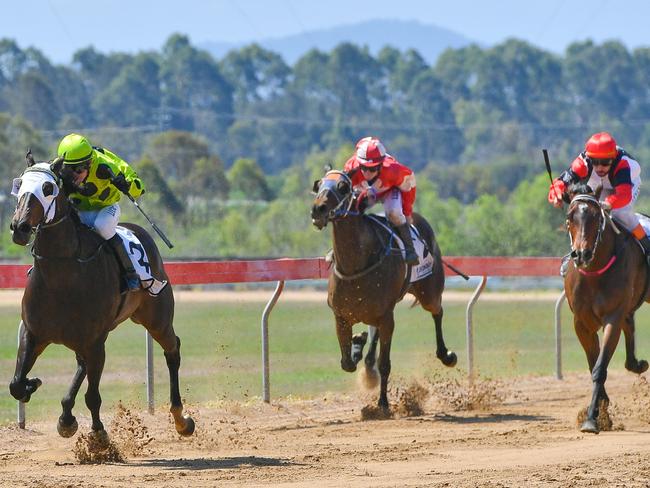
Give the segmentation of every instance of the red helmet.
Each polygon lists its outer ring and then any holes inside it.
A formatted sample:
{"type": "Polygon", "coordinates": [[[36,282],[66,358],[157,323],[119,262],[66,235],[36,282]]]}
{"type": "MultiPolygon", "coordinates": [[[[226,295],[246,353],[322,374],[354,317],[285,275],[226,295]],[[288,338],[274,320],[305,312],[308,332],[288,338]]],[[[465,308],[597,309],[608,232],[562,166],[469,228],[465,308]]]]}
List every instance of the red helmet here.
{"type": "Polygon", "coordinates": [[[384,146],[378,138],[370,137],[365,137],[357,142],[356,147],[356,160],[361,166],[370,167],[376,167],[382,163],[386,155],[386,151],[384,146]]]}
{"type": "Polygon", "coordinates": [[[588,157],[594,159],[612,159],[616,157],[617,153],[617,144],[613,137],[608,132],[601,132],[592,135],[586,143],[585,152],[588,157]]]}

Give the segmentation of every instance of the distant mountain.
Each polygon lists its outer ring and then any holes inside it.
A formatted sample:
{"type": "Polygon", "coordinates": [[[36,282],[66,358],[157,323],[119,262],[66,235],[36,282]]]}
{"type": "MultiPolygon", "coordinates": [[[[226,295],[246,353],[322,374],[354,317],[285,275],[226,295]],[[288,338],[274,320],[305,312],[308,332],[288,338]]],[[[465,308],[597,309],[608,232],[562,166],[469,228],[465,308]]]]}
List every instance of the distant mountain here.
{"type": "Polygon", "coordinates": [[[255,40],[239,43],[231,43],[216,41],[208,41],[197,46],[208,51],[219,60],[230,50],[255,42],[267,49],[281,54],[287,63],[291,65],[308,50],[315,48],[328,52],[342,42],[350,42],[357,45],[367,46],[372,54],[379,52],[384,46],[389,45],[403,51],[410,48],[416,49],[429,64],[433,64],[441,52],[448,48],[458,48],[476,42],[448,29],[413,21],[385,20],[378,19],[326,29],[310,31],[284,37],[255,40]]]}

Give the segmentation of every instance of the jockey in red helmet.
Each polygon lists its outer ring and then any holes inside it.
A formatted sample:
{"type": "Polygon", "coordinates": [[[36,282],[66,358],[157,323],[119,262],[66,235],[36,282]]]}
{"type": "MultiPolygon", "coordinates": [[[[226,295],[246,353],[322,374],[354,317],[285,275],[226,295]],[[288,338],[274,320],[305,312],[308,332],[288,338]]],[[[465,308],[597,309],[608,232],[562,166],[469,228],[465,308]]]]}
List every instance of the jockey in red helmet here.
{"type": "Polygon", "coordinates": [[[365,198],[369,207],[378,201],[383,203],[385,211],[387,217],[396,228],[405,246],[405,261],[410,265],[417,265],[419,260],[415,251],[409,227],[412,222],[412,209],[416,193],[416,185],[414,173],[386,152],[385,147],[379,139],[374,137],[365,137],[357,142],[355,153],[345,164],[344,170],[350,174],[354,188],[361,191],[360,201],[365,198]]]}
{"type": "Polygon", "coordinates": [[[586,182],[592,189],[602,185],[603,190],[601,194],[601,206],[612,213],[634,236],[641,244],[646,254],[646,258],[650,264],[650,241],[634,210],[633,205],[637,198],[641,181],[640,176],[641,169],[639,163],[623,149],[619,147],[613,137],[608,132],[600,132],[591,136],[586,143],[584,151],[578,155],[567,170],[554,180],[549,191],[548,199],[550,203],[557,207],[562,206],[562,198],[569,185],[578,182],[586,182]]]}

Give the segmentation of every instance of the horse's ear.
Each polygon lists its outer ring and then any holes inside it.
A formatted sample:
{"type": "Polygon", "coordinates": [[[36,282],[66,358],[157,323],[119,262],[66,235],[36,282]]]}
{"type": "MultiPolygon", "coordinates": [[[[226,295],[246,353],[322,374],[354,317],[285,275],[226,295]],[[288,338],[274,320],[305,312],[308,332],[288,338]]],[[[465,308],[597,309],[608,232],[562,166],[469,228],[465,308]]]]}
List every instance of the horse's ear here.
{"type": "Polygon", "coordinates": [[[313,184],[312,191],[313,193],[317,193],[320,185],[320,181],[322,180],[315,180],[313,184]]]}
{"type": "Polygon", "coordinates": [[[602,193],[603,188],[602,185],[599,185],[596,189],[594,193],[596,199],[600,201],[600,197],[602,193]]]}
{"type": "Polygon", "coordinates": [[[30,167],[34,165],[35,163],[32,152],[31,153],[31,148],[28,148],[28,150],[25,157],[26,161],[27,167],[30,167]]]}
{"type": "Polygon", "coordinates": [[[327,163],[324,165],[324,169],[325,173],[326,173],[332,170],[333,168],[331,163],[327,163]]]}
{"type": "Polygon", "coordinates": [[[64,159],[60,157],[56,157],[50,164],[50,169],[59,177],[61,177],[61,172],[63,165],[64,159]]]}

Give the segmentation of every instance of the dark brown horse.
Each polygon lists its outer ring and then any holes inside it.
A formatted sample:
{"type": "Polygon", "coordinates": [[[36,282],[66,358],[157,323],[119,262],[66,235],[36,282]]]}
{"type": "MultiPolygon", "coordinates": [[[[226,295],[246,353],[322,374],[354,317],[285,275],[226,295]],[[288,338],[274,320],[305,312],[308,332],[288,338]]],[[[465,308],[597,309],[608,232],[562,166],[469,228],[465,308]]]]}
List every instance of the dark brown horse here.
{"type": "Polygon", "coordinates": [[[625,368],[639,375],[648,369],[648,362],[644,360],[639,361],[635,355],[635,332],[634,313],[644,301],[648,301],[648,272],[643,251],[631,234],[616,225],[599,203],[598,194],[594,194],[585,184],[571,189],[572,198],[568,210],[566,222],[571,241],[571,255],[574,265],[569,267],[564,283],[567,300],[574,314],[574,327],[578,338],[586,354],[593,384],[592,400],[581,428],[583,432],[599,433],[597,419],[601,405],[607,406],[610,402],[604,387],[607,375],[607,368],[618,343],[622,330],[625,337],[626,353],[625,368]],[[599,344],[598,331],[603,328],[602,339],[599,344]]]}
{"type": "MultiPolygon", "coordinates": [[[[447,366],[455,366],[457,359],[456,354],[448,350],[444,342],[442,331],[443,308],[441,303],[444,281],[441,254],[431,227],[421,216],[414,214],[414,223],[434,257],[433,274],[412,284],[406,282],[407,268],[400,252],[391,252],[390,235],[365,215],[351,211],[355,201],[350,178],[345,172],[329,171],[324,178],[314,183],[314,190],[317,194],[311,209],[312,222],[320,230],[331,221],[333,230],[334,272],[330,275],[328,290],[328,304],[333,311],[336,323],[336,330],[341,352],[341,366],[344,371],[354,372],[362,354],[351,355],[352,325],[361,322],[376,327],[378,331],[380,350],[378,367],[381,379],[378,406],[387,412],[389,408],[387,388],[391,366],[390,357],[391,342],[394,328],[394,308],[406,292],[413,294],[424,309],[431,313],[435,323],[437,348],[436,355],[447,366]]],[[[371,347],[374,362],[374,343],[371,347]]]]}
{"type": "MultiPolygon", "coordinates": [[[[58,168],[47,163],[36,163],[28,152],[26,172],[14,182],[14,190],[20,188],[18,202],[11,224],[14,243],[25,246],[34,237],[32,252],[35,259],[23,296],[19,343],[15,373],[10,385],[10,392],[15,399],[26,402],[42,383],[40,379],[27,377],[37,358],[50,343],[62,344],[74,351],[78,367],[68,391],[61,401],[62,411],[57,427],[60,435],[67,437],[74,435],[78,426],[72,411],[79,388],[86,377],[88,381],[85,402],[91,413],[93,432],[103,432],[104,428],[99,415],[101,401],[99,385],[105,360],[105,343],[108,333],[128,318],[144,326],[163,349],[169,371],[170,381],[171,411],[179,435],[192,435],[195,421],[184,415],[179,391],[180,341],[173,329],[174,297],[169,283],[155,298],[144,290],[120,294],[121,273],[117,261],[100,236],[81,224],[62,187],[58,168]]],[[[161,257],[153,240],[141,227],[129,225],[146,250],[152,272],[158,279],[167,279],[161,257]]]]}

